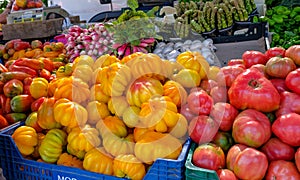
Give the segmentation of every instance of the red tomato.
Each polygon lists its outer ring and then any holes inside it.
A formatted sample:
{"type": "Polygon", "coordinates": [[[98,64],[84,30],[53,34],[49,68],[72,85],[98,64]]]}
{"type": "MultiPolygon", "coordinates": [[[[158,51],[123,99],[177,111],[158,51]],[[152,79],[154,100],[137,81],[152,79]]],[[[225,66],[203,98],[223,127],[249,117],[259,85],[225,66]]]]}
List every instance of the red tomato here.
{"type": "Polygon", "coordinates": [[[220,180],[237,180],[237,178],[233,172],[231,170],[227,169],[220,169],[216,171],[218,172],[217,173],[220,180]]]}
{"type": "Polygon", "coordinates": [[[268,166],[268,162],[267,158],[264,153],[256,149],[249,147],[248,147],[243,150],[237,154],[236,158],[233,164],[233,171],[236,176],[240,179],[263,179],[266,173],[268,166]]]}
{"type": "Polygon", "coordinates": [[[201,79],[200,88],[204,90],[209,94],[212,88],[216,86],[217,86],[217,82],[213,80],[209,79],[210,80],[205,79],[203,80],[202,81],[201,79]]]}
{"type": "Polygon", "coordinates": [[[290,58],[296,63],[294,64],[300,65],[300,45],[294,45],[290,47],[286,50],[285,56],[290,58]]]}
{"type": "Polygon", "coordinates": [[[193,141],[199,144],[204,143],[206,143],[212,141],[218,130],[218,124],[213,119],[208,116],[202,115],[201,115],[193,118],[189,125],[188,130],[190,136],[193,141]]]}
{"type": "Polygon", "coordinates": [[[35,100],[31,103],[31,111],[37,111],[42,103],[43,103],[46,98],[47,97],[41,97],[35,100]]]}
{"type": "Polygon", "coordinates": [[[277,118],[272,125],[272,132],[283,142],[292,146],[300,146],[300,115],[295,113],[288,113],[290,114],[285,114],[277,118]]]}
{"type": "Polygon", "coordinates": [[[282,47],[273,47],[269,49],[265,52],[265,54],[267,57],[269,59],[273,57],[285,57],[285,52],[286,50],[282,47]]]}
{"type": "Polygon", "coordinates": [[[231,104],[222,102],[221,102],[214,104],[210,115],[214,120],[220,124],[219,129],[222,131],[228,131],[232,129],[232,127],[234,120],[238,114],[238,110],[233,106],[231,104]]]}
{"type": "Polygon", "coordinates": [[[4,116],[0,115],[0,129],[1,129],[8,126],[9,124],[4,116]]]}
{"type": "Polygon", "coordinates": [[[210,96],[213,98],[214,102],[214,103],[221,102],[227,102],[228,98],[227,87],[223,86],[216,86],[212,88],[210,92],[210,96]]]}
{"type": "Polygon", "coordinates": [[[280,104],[280,108],[275,112],[276,116],[276,117],[280,117],[279,116],[294,112],[300,114],[300,95],[287,91],[285,91],[280,94],[281,100],[280,104]]]}
{"type": "Polygon", "coordinates": [[[24,87],[23,82],[17,79],[11,79],[11,80],[5,83],[3,87],[3,92],[6,97],[10,97],[11,98],[17,95],[23,94],[23,91],[24,87]]]}
{"type": "Polygon", "coordinates": [[[266,64],[266,73],[270,76],[278,78],[286,78],[287,75],[292,71],[296,69],[296,66],[293,60],[287,57],[281,58],[283,57],[271,57],[266,64]]]}
{"type": "Polygon", "coordinates": [[[268,180],[277,180],[283,179],[294,180],[298,180],[300,179],[300,175],[294,163],[289,161],[279,160],[275,160],[277,161],[272,161],[269,165],[267,173],[265,179],[268,180]]]}
{"type": "Polygon", "coordinates": [[[269,161],[280,160],[292,160],[294,157],[295,151],[293,147],[283,142],[279,139],[275,137],[274,137],[272,138],[271,138],[265,143],[261,149],[261,151],[265,153],[269,161]]]}
{"type": "Polygon", "coordinates": [[[256,69],[259,70],[267,79],[269,77],[267,73],[266,74],[266,69],[265,65],[261,64],[256,64],[252,66],[248,69],[256,69]]]}
{"type": "Polygon", "coordinates": [[[194,114],[201,115],[209,115],[211,110],[214,103],[212,97],[209,96],[205,91],[201,89],[198,89],[193,91],[188,95],[187,102],[190,109],[194,114]]]}
{"type": "Polygon", "coordinates": [[[234,121],[232,129],[232,135],[235,141],[235,142],[247,145],[248,146],[257,148],[264,144],[271,136],[271,125],[269,120],[267,116],[264,114],[256,110],[252,109],[246,109],[238,114],[234,121]]]}
{"type": "Polygon", "coordinates": [[[271,82],[261,73],[256,69],[248,69],[237,77],[231,86],[228,91],[229,102],[238,109],[242,110],[247,108],[251,108],[263,112],[270,112],[275,110],[279,108],[280,100],[280,96],[278,92],[271,82]]]}
{"type": "Polygon", "coordinates": [[[259,51],[251,50],[249,51],[245,51],[242,56],[243,61],[244,59],[245,66],[246,68],[250,68],[252,66],[256,64],[261,64],[265,65],[266,64],[268,60],[267,56],[263,53],[259,51]]]}
{"type": "Polygon", "coordinates": [[[195,117],[199,115],[194,114],[190,109],[188,105],[189,104],[183,104],[182,106],[181,104],[180,110],[179,110],[182,115],[189,121],[190,121],[195,117]]]}
{"type": "Polygon", "coordinates": [[[212,141],[215,144],[220,147],[221,147],[224,152],[227,152],[232,145],[234,144],[234,140],[233,139],[231,133],[227,132],[218,131],[216,135],[214,137],[212,141]]]}
{"type": "Polygon", "coordinates": [[[227,64],[228,66],[239,65],[244,65],[244,60],[242,59],[230,59],[227,64]]]}
{"type": "Polygon", "coordinates": [[[217,73],[217,75],[216,80],[219,86],[225,86],[230,87],[231,85],[238,75],[242,73],[245,69],[238,66],[226,66],[219,69],[221,70],[217,73]]]}
{"type": "Polygon", "coordinates": [[[285,82],[287,87],[292,91],[300,95],[300,68],[299,68],[295,70],[290,72],[286,77],[285,82]]]}
{"type": "Polygon", "coordinates": [[[295,163],[298,170],[300,173],[300,148],[299,146],[295,154],[295,163]]]}
{"type": "Polygon", "coordinates": [[[226,160],[226,167],[229,169],[233,171],[234,165],[237,155],[245,149],[247,148],[247,146],[242,144],[236,144],[232,146],[227,153],[226,160]]]}
{"type": "Polygon", "coordinates": [[[51,76],[51,72],[45,69],[40,70],[38,72],[38,76],[41,77],[42,77],[49,81],[51,76]]]}
{"type": "Polygon", "coordinates": [[[286,91],[288,91],[288,89],[285,84],[285,79],[276,78],[274,79],[270,79],[270,80],[273,85],[277,90],[279,93],[286,91]]]}
{"type": "Polygon", "coordinates": [[[214,144],[210,143],[204,143],[206,144],[201,144],[197,147],[193,153],[192,159],[192,163],[196,166],[202,168],[213,170],[217,170],[225,167],[225,155],[222,149],[218,146],[214,144]]]}

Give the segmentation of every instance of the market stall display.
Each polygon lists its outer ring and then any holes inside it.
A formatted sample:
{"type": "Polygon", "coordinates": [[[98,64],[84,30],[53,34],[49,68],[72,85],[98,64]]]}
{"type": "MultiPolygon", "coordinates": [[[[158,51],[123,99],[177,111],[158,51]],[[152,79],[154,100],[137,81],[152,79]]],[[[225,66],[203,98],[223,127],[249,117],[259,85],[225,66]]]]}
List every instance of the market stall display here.
{"type": "Polygon", "coordinates": [[[269,22],[256,22],[258,15],[251,0],[232,0],[232,26],[230,30],[222,32],[221,23],[229,27],[231,19],[225,17],[226,22],[218,19],[218,12],[227,11],[229,1],[200,2],[188,1],[180,1],[177,7],[177,18],[192,17],[191,14],[179,15],[182,7],[195,11],[205,31],[196,32],[191,23],[183,23],[184,34],[176,32],[176,25],[159,16],[159,6],[154,6],[146,10],[138,10],[138,0],[128,0],[128,8],[123,9],[119,17],[107,21],[69,26],[63,33],[55,37],[51,41],[35,39],[11,39],[0,46],[2,63],[0,67],[0,166],[6,179],[201,179],[270,179],[283,177],[300,178],[299,161],[299,109],[300,45],[266,48],[269,22]],[[214,12],[211,3],[218,3],[215,16],[215,32],[206,34],[208,22],[201,15],[214,12]],[[242,17],[244,21],[238,21],[235,17],[233,10],[242,17]],[[235,51],[229,49],[236,46],[235,51]],[[284,171],[276,171],[277,167],[284,171]]]}

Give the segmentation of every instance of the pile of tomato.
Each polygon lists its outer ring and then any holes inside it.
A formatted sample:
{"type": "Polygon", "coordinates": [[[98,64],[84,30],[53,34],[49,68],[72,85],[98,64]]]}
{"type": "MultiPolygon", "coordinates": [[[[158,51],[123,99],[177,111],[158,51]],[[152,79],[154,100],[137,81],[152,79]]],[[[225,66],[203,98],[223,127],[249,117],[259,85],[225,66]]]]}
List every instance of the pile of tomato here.
{"type": "Polygon", "coordinates": [[[233,59],[228,62],[228,66],[222,67],[214,79],[210,79],[202,82],[200,86],[203,89],[193,91],[189,94],[187,106],[181,109],[181,113],[190,121],[189,126],[189,134],[192,140],[199,145],[193,153],[192,162],[195,166],[216,171],[220,179],[300,179],[300,45],[294,45],[287,49],[280,47],[276,47],[269,49],[265,52],[253,51],[245,51],[240,59],[233,59]]]}

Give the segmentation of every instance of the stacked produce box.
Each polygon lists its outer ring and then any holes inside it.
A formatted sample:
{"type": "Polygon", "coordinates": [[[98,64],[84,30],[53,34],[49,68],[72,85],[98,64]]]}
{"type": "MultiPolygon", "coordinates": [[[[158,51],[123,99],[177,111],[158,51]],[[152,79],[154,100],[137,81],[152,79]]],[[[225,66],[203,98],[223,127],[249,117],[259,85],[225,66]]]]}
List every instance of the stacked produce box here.
{"type": "MultiPolygon", "coordinates": [[[[0,46],[3,63],[0,68],[0,166],[6,179],[207,179],[266,179],[283,178],[300,179],[300,142],[299,138],[300,118],[299,112],[300,96],[299,82],[300,72],[300,45],[292,45],[287,48],[276,47],[263,51],[246,50],[240,58],[229,59],[226,66],[220,63],[214,52],[216,48],[213,39],[206,38],[167,42],[156,31],[158,25],[162,30],[164,24],[155,22],[155,16],[160,8],[156,7],[146,12],[139,10],[137,1],[128,1],[129,8],[118,19],[108,22],[99,22],[82,27],[74,25],[58,38],[62,41],[43,42],[37,39],[29,41],[13,39],[0,46]]],[[[219,5],[215,6],[210,2],[179,2],[177,23],[181,18],[192,17],[182,24],[190,26],[199,36],[214,30],[215,36],[220,36],[221,30],[239,21],[252,21],[258,16],[252,16],[254,10],[253,1],[214,1],[219,5]],[[195,13],[180,14],[187,3],[195,13]],[[208,23],[207,13],[215,17],[215,22],[208,23]],[[222,18],[221,12],[228,12],[228,7],[231,13],[222,18]]]]}

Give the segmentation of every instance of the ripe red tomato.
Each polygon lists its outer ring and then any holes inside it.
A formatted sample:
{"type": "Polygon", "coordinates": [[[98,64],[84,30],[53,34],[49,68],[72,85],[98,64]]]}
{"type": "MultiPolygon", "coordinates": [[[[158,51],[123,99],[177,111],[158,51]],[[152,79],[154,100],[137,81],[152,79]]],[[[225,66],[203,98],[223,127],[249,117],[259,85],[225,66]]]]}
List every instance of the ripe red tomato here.
{"type": "Polygon", "coordinates": [[[220,70],[217,74],[216,80],[219,86],[225,86],[230,87],[231,85],[238,75],[242,73],[245,69],[241,67],[235,65],[233,66],[227,66],[220,68],[220,70]]]}
{"type": "Polygon", "coordinates": [[[251,108],[263,112],[271,112],[279,108],[280,100],[280,96],[278,92],[271,82],[260,72],[256,69],[250,69],[252,68],[246,70],[241,74],[237,77],[231,86],[228,91],[229,102],[238,109],[242,110],[247,108],[251,108]]]}
{"type": "Polygon", "coordinates": [[[295,154],[295,163],[298,170],[300,173],[300,148],[299,146],[295,154]]]}
{"type": "Polygon", "coordinates": [[[190,109],[187,103],[182,105],[181,104],[180,110],[179,110],[182,115],[189,121],[190,121],[195,117],[199,115],[193,113],[190,109]]]}
{"type": "Polygon", "coordinates": [[[272,132],[283,142],[292,146],[300,146],[300,115],[295,113],[288,113],[290,114],[285,114],[277,118],[272,125],[272,132]]]}
{"type": "Polygon", "coordinates": [[[289,161],[279,160],[275,160],[277,161],[272,161],[269,165],[267,173],[265,179],[268,180],[281,179],[298,180],[300,179],[300,175],[294,163],[289,161]]]}
{"type": "Polygon", "coordinates": [[[229,103],[220,102],[215,104],[214,105],[210,115],[215,121],[219,123],[219,129],[222,131],[228,131],[232,129],[232,127],[234,120],[238,114],[239,113],[237,109],[229,103]]]}
{"type": "Polygon", "coordinates": [[[193,118],[189,125],[188,130],[190,136],[193,141],[199,144],[204,143],[210,142],[216,134],[219,128],[218,123],[208,116],[202,115],[201,115],[193,118]]]}
{"type": "Polygon", "coordinates": [[[248,147],[248,146],[241,144],[236,144],[232,146],[227,153],[226,160],[226,167],[231,170],[233,171],[235,161],[238,154],[248,147]]]}
{"type": "Polygon", "coordinates": [[[217,82],[211,79],[207,80],[209,79],[203,79],[205,80],[201,80],[200,87],[200,88],[204,90],[209,94],[211,90],[213,87],[217,86],[217,82]]]}
{"type": "Polygon", "coordinates": [[[230,59],[227,64],[228,66],[239,65],[243,65],[244,67],[244,60],[242,59],[230,59]]]}
{"type": "Polygon", "coordinates": [[[271,57],[266,64],[266,73],[270,76],[278,78],[286,78],[287,75],[292,71],[296,69],[296,66],[293,60],[287,57],[281,58],[283,57],[271,57]]]}
{"type": "Polygon", "coordinates": [[[247,51],[245,51],[242,55],[242,59],[244,60],[245,66],[246,68],[250,68],[252,66],[256,64],[261,64],[265,65],[266,64],[268,60],[267,56],[263,53],[259,51],[251,50],[247,51]]]}
{"type": "Polygon", "coordinates": [[[235,142],[247,145],[248,146],[257,148],[264,144],[271,136],[271,125],[269,120],[267,116],[261,112],[258,111],[253,109],[246,109],[238,114],[234,121],[232,129],[232,135],[235,141],[235,142]]]}
{"type": "Polygon", "coordinates": [[[227,87],[223,86],[216,86],[212,88],[210,92],[210,96],[213,98],[214,102],[214,103],[221,102],[227,102],[228,100],[228,98],[227,87]]]}
{"type": "Polygon", "coordinates": [[[279,93],[286,91],[288,91],[288,89],[285,84],[285,79],[275,78],[274,79],[270,79],[270,80],[273,85],[277,90],[279,93]]]}
{"type": "Polygon", "coordinates": [[[192,159],[192,163],[196,166],[202,168],[213,170],[217,170],[225,167],[225,155],[222,149],[218,146],[214,144],[210,143],[203,143],[205,144],[200,144],[195,150],[193,153],[192,159]]]}
{"type": "Polygon", "coordinates": [[[287,91],[285,91],[280,94],[281,100],[280,104],[280,108],[275,112],[276,116],[276,117],[280,117],[279,116],[294,112],[300,114],[300,95],[287,91]]]}
{"type": "MultiPolygon", "coordinates": [[[[236,153],[237,154],[235,159],[233,163],[233,171],[236,176],[240,179],[263,179],[266,173],[268,166],[268,161],[266,155],[262,152],[254,148],[249,147],[245,147],[247,148],[241,150],[236,153]]],[[[231,148],[228,153],[229,154],[231,148]]]]}
{"type": "Polygon", "coordinates": [[[24,87],[23,82],[17,79],[11,79],[11,80],[5,83],[3,87],[3,92],[6,97],[10,97],[11,98],[17,95],[23,94],[23,91],[24,87]]]}
{"type": "Polygon", "coordinates": [[[194,114],[201,115],[209,115],[211,110],[214,103],[212,97],[207,94],[206,91],[205,91],[201,89],[197,89],[195,90],[194,90],[188,95],[187,102],[190,109],[194,114]]]}
{"type": "Polygon", "coordinates": [[[267,57],[269,59],[273,57],[285,57],[285,52],[286,50],[282,47],[273,47],[269,49],[265,52],[265,54],[267,57]]]}
{"type": "Polygon", "coordinates": [[[274,137],[272,138],[271,138],[262,146],[261,151],[265,153],[267,157],[270,162],[276,160],[286,160],[288,161],[293,159],[294,157],[295,151],[293,147],[283,142],[279,139],[275,137],[274,137]]]}
{"type": "Polygon", "coordinates": [[[286,77],[285,82],[287,87],[292,91],[300,95],[300,68],[299,68],[295,70],[290,72],[286,77]]]}
{"type": "Polygon", "coordinates": [[[231,170],[227,169],[219,169],[218,171],[217,169],[217,174],[220,180],[237,180],[237,178],[233,172],[231,170]]]}
{"type": "Polygon", "coordinates": [[[9,124],[5,117],[1,115],[0,116],[0,129],[1,129],[8,126],[9,124]]]}
{"type": "Polygon", "coordinates": [[[256,69],[260,72],[267,78],[269,78],[269,76],[266,72],[266,66],[262,64],[254,64],[256,65],[252,65],[249,69],[256,69]]]}
{"type": "Polygon", "coordinates": [[[300,45],[294,45],[290,47],[286,50],[285,56],[290,58],[296,63],[294,64],[300,65],[300,45]]]}

